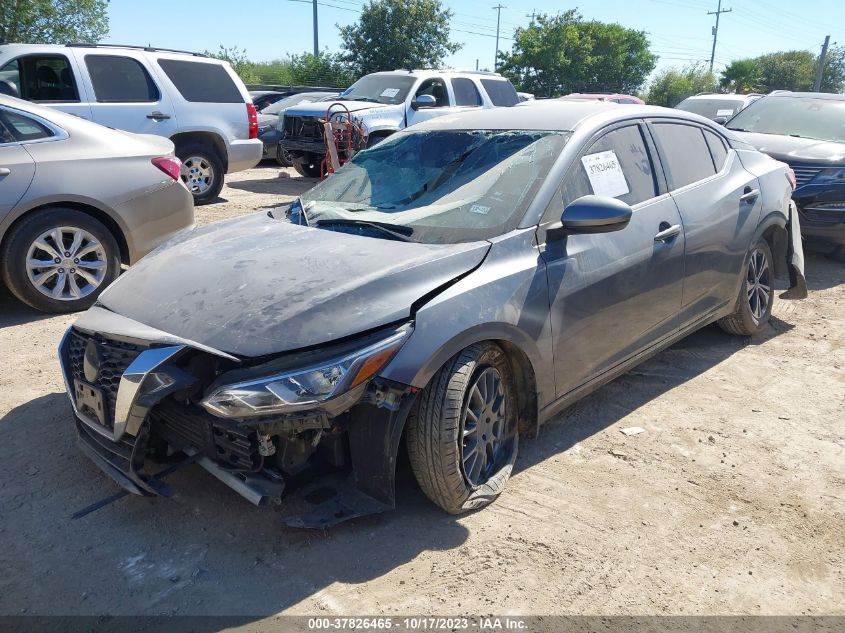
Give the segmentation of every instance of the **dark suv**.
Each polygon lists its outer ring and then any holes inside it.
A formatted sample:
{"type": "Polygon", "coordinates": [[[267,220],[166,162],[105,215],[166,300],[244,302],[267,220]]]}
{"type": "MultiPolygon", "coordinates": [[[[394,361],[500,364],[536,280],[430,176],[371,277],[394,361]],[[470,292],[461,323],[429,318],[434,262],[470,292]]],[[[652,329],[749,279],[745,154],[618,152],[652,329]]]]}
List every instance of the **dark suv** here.
{"type": "Polygon", "coordinates": [[[742,133],[744,138],[762,152],[790,165],[795,173],[797,187],[793,196],[801,214],[802,236],[810,242],[826,247],[836,259],[845,260],[845,95],[835,94],[777,91],[743,109],[726,124],[729,129],[742,133]]]}

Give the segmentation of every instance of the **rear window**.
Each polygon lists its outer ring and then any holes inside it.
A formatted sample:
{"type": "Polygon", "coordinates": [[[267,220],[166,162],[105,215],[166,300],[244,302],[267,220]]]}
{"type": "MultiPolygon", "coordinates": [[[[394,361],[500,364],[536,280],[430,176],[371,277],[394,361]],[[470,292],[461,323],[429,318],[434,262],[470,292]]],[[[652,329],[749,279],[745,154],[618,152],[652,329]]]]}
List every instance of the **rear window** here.
{"type": "Polygon", "coordinates": [[[186,101],[192,102],[215,103],[246,103],[244,98],[224,67],[218,64],[167,59],[159,59],[158,64],[186,101]]]}
{"type": "Polygon", "coordinates": [[[668,167],[673,189],[677,189],[712,176],[716,173],[713,160],[701,128],[695,126],[670,123],[656,123],[653,128],[664,159],[664,164],[668,167]]]}
{"type": "Polygon", "coordinates": [[[159,91],[153,80],[141,63],[134,59],[122,56],[100,55],[85,55],[85,61],[91,80],[97,102],[104,103],[130,103],[157,102],[160,97],[159,91]]]}
{"type": "Polygon", "coordinates": [[[457,106],[478,106],[482,105],[482,100],[478,90],[472,80],[465,78],[455,78],[451,80],[457,106]]]}
{"type": "Polygon", "coordinates": [[[519,102],[519,98],[515,89],[511,83],[505,80],[482,79],[481,83],[488,94],[492,102],[496,106],[511,106],[515,105],[519,102]]]}

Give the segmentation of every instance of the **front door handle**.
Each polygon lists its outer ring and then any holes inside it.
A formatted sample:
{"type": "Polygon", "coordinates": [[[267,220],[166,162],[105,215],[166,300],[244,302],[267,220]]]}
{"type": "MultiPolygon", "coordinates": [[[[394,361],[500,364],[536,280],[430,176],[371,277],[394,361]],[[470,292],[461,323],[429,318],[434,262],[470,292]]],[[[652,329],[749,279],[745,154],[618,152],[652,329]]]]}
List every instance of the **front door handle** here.
{"type": "Polygon", "coordinates": [[[0,168],[0,177],[4,177],[10,175],[11,171],[9,168],[0,168]]]}
{"type": "Polygon", "coordinates": [[[759,197],[760,193],[760,189],[753,189],[750,187],[746,187],[744,191],[743,195],[740,196],[740,202],[742,203],[753,202],[759,197]]]}
{"type": "Polygon", "coordinates": [[[147,119],[160,120],[166,120],[171,118],[170,115],[163,113],[159,111],[155,111],[147,115],[147,119]]]}
{"type": "Polygon", "coordinates": [[[654,237],[654,242],[666,242],[681,233],[681,225],[677,224],[673,225],[669,225],[668,222],[662,222],[660,226],[660,230],[654,237]]]}

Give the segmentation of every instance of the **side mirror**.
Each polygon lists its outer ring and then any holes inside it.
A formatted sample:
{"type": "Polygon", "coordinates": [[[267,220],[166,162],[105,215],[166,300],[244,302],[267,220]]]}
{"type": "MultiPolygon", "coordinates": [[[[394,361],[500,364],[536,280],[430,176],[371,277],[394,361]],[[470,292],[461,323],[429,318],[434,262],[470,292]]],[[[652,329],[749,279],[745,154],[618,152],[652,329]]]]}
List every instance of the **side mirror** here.
{"type": "Polygon", "coordinates": [[[19,93],[15,84],[9,81],[5,80],[0,80],[0,93],[5,95],[14,97],[19,98],[19,93]]]}
{"type": "Polygon", "coordinates": [[[720,125],[724,125],[730,117],[722,116],[717,116],[712,120],[716,123],[720,125]]]}
{"type": "Polygon", "coordinates": [[[629,205],[615,198],[592,195],[588,195],[579,198],[568,205],[563,212],[560,225],[553,228],[553,232],[558,235],[575,234],[594,234],[611,232],[621,230],[627,226],[632,216],[632,210],[629,205]]]}
{"type": "Polygon", "coordinates": [[[436,107],[437,102],[434,96],[425,94],[426,95],[419,95],[414,98],[410,106],[415,110],[427,108],[431,108],[436,107]]]}

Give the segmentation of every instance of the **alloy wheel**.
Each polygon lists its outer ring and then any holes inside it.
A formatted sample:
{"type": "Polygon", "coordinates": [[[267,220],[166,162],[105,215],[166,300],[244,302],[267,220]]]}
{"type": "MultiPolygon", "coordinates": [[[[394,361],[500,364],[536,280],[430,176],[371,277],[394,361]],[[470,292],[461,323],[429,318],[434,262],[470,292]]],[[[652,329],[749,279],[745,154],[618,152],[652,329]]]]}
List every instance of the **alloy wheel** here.
{"type": "Polygon", "coordinates": [[[97,238],[87,231],[77,227],[64,226],[51,229],[41,234],[29,247],[26,259],[26,270],[29,281],[40,293],[55,300],[72,301],[86,297],[97,289],[102,283],[106,275],[108,266],[105,248],[97,238]]]}
{"type": "Polygon", "coordinates": [[[193,195],[201,195],[210,189],[213,182],[214,176],[214,168],[209,160],[201,156],[190,156],[183,161],[181,172],[181,178],[193,195]]]}
{"type": "Polygon", "coordinates": [[[479,373],[470,387],[461,417],[461,431],[462,469],[467,481],[473,486],[481,486],[495,470],[507,442],[506,431],[506,402],[502,378],[497,369],[493,367],[486,367],[479,373]]]}
{"type": "Polygon", "coordinates": [[[747,273],[746,288],[748,305],[755,320],[759,322],[765,315],[771,300],[772,287],[770,267],[765,253],[761,248],[757,248],[751,253],[747,273]]]}

